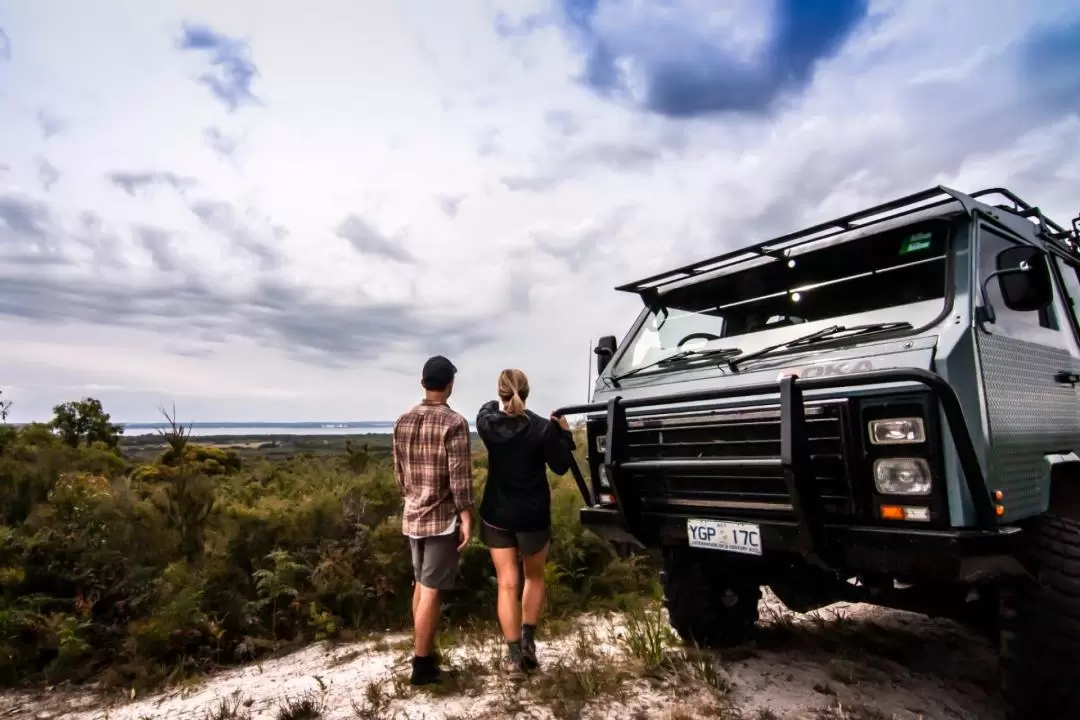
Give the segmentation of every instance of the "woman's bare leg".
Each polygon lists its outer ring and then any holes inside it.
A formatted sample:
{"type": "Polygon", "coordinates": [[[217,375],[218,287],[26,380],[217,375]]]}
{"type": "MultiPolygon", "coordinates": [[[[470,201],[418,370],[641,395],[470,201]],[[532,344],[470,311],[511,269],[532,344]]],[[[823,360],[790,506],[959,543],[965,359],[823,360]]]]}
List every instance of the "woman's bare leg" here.
{"type": "Polygon", "coordinates": [[[519,591],[519,576],[517,562],[517,548],[490,548],[490,552],[497,576],[498,596],[497,609],[499,621],[505,638],[507,642],[513,642],[520,641],[521,623],[520,607],[518,603],[519,591]]]}
{"type": "Polygon", "coordinates": [[[522,559],[525,578],[522,600],[522,620],[524,624],[534,626],[538,623],[545,596],[544,576],[549,544],[545,545],[539,552],[522,559]]]}

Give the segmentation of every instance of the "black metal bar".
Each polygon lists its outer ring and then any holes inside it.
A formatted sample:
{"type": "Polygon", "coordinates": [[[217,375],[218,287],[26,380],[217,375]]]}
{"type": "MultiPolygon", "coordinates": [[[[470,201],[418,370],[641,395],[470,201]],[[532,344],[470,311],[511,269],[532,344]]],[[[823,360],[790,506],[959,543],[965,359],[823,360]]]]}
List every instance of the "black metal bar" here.
{"type": "Polygon", "coordinates": [[[570,470],[579,491],[585,503],[590,506],[596,504],[596,500],[593,496],[584,478],[580,468],[575,458],[571,455],[569,459],[570,470]]]}
{"type": "Polygon", "coordinates": [[[695,458],[627,461],[621,464],[624,470],[653,470],[668,469],[672,470],[687,469],[710,469],[756,467],[781,467],[781,458],[695,458]]]}
{"type": "Polygon", "coordinates": [[[783,249],[793,248],[803,244],[820,240],[855,229],[860,229],[957,201],[968,215],[974,208],[972,196],[942,186],[938,186],[832,220],[711,258],[689,264],[616,287],[617,291],[639,293],[655,288],[660,285],[682,280],[717,269],[719,265],[744,255],[768,255],[777,251],[776,246],[783,243],[791,243],[783,249]],[[869,219],[892,210],[907,210],[858,225],[852,225],[855,221],[869,219]],[[914,207],[910,206],[936,199],[940,202],[914,207]],[[828,230],[834,231],[819,237],[814,236],[828,230]]]}
{"type": "Polygon", "coordinates": [[[625,492],[623,469],[623,464],[627,457],[628,446],[627,441],[627,422],[626,411],[621,397],[617,396],[610,399],[606,404],[606,432],[603,464],[618,511],[625,527],[632,532],[640,513],[640,499],[630,493],[625,492]]]}
{"type": "Polygon", "coordinates": [[[608,466],[617,465],[625,459],[626,421],[625,405],[622,400],[621,396],[614,396],[606,403],[593,405],[606,410],[606,424],[605,437],[604,464],[608,466]]]}
{"type": "MultiPolygon", "coordinates": [[[[945,380],[933,372],[916,368],[899,368],[798,380],[802,392],[898,382],[913,382],[927,387],[937,398],[952,434],[957,454],[980,526],[988,529],[995,527],[997,523],[990,492],[985,483],[971,436],[966,423],[961,405],[955,393],[945,380]]],[[[621,400],[620,407],[624,411],[629,408],[668,405],[725,399],[764,393],[779,393],[778,383],[762,383],[752,385],[734,386],[621,400]]],[[[555,412],[561,415],[574,415],[598,412],[606,407],[602,402],[583,405],[568,406],[555,412]]]]}
{"type": "MultiPolygon", "coordinates": [[[[736,407],[720,402],[708,405],[697,405],[693,408],[693,412],[717,411],[727,417],[734,413],[757,415],[768,413],[769,417],[763,417],[760,422],[773,422],[778,423],[780,419],[779,411],[771,408],[771,404],[767,398],[748,398],[745,402],[736,407]]],[[[817,421],[835,419],[823,414],[824,406],[834,405],[841,401],[835,399],[807,400],[807,414],[817,421]]],[[[650,429],[649,426],[640,424],[642,420],[648,420],[654,416],[647,410],[634,412],[628,410],[627,416],[635,431],[639,429],[650,429]],[[637,425],[633,424],[638,421],[637,425]]],[[[757,422],[754,418],[750,418],[749,422],[757,422]]],[[[703,419],[701,423],[708,423],[703,419]]]]}
{"type": "Polygon", "coordinates": [[[805,413],[802,393],[795,376],[785,376],[780,381],[781,425],[781,459],[784,480],[798,525],[795,549],[810,560],[824,564],[822,556],[824,552],[823,523],[823,511],[817,491],[812,486],[813,477],[810,473],[810,456],[806,436],[805,413]]]}

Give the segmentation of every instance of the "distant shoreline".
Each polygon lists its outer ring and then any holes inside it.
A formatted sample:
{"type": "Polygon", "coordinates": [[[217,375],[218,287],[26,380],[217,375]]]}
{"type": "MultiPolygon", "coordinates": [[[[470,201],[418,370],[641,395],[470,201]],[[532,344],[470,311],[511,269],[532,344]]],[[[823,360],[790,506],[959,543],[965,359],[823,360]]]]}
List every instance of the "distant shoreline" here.
{"type": "MultiPolygon", "coordinates": [[[[251,429],[255,430],[274,429],[286,430],[293,429],[321,429],[330,430],[334,429],[345,430],[391,428],[394,421],[348,421],[336,422],[332,421],[278,422],[274,421],[264,422],[221,422],[204,421],[200,422],[180,422],[181,427],[195,429],[251,429]]],[[[144,430],[155,431],[170,428],[168,422],[158,422],[120,422],[114,423],[125,430],[144,430]]],[[[28,422],[12,422],[6,423],[9,427],[20,428],[35,424],[47,424],[49,421],[32,421],[28,422]]]]}
{"type": "MultiPolygon", "coordinates": [[[[263,437],[267,438],[300,437],[365,436],[392,433],[393,423],[364,422],[366,423],[270,423],[254,424],[232,423],[183,423],[182,427],[193,437],[263,437]]],[[[166,424],[132,424],[123,426],[123,436],[129,438],[156,436],[170,429],[166,424]]]]}
{"type": "MultiPolygon", "coordinates": [[[[262,429],[266,428],[281,429],[306,429],[310,428],[341,429],[388,427],[392,426],[393,421],[324,421],[287,422],[270,421],[256,422],[243,422],[239,421],[221,422],[205,421],[201,422],[186,422],[180,423],[185,427],[190,427],[194,429],[216,428],[227,429],[262,429]]],[[[155,430],[169,427],[168,423],[160,422],[134,422],[130,423],[116,423],[125,429],[146,429],[155,430]]]]}
{"type": "MultiPolygon", "coordinates": [[[[246,458],[285,458],[301,453],[340,455],[346,452],[350,445],[367,450],[378,457],[391,451],[392,426],[343,429],[311,427],[301,428],[274,428],[243,426],[224,428],[210,424],[201,428],[192,428],[190,437],[193,444],[237,451],[246,458]]],[[[149,429],[129,430],[120,436],[120,446],[134,457],[152,458],[169,444],[163,434],[149,429]]]]}

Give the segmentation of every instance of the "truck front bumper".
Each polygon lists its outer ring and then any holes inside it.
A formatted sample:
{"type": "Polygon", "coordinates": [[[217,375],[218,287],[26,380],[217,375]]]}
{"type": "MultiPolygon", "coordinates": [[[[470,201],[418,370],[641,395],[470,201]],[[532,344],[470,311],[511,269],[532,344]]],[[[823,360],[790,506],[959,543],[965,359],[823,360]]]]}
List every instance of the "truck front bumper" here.
{"type": "MultiPolygon", "coordinates": [[[[883,573],[904,580],[912,581],[974,584],[1030,575],[1031,564],[1026,558],[1022,530],[1014,526],[986,530],[972,529],[931,530],[883,527],[825,525],[822,540],[829,548],[830,566],[838,571],[883,573]]],[[[648,529],[648,535],[630,533],[623,524],[620,513],[615,508],[585,507],[579,512],[582,525],[610,543],[624,543],[643,549],[658,549],[688,545],[687,516],[644,512],[638,527],[648,529]]],[[[738,562],[757,561],[765,563],[783,558],[798,559],[798,522],[759,522],[763,552],[761,557],[737,555],[738,562]]]]}
{"type": "Polygon", "coordinates": [[[954,391],[941,376],[922,369],[904,368],[801,379],[788,375],[771,384],[732,385],[706,390],[627,399],[612,397],[608,402],[562,408],[554,415],[605,413],[604,457],[600,465],[605,471],[614,505],[601,507],[574,464],[575,476],[586,507],[582,514],[582,523],[614,541],[651,548],[686,541],[686,517],[673,513],[657,513],[641,500],[638,477],[648,473],[658,477],[681,472],[737,472],[747,466],[777,468],[784,483],[793,521],[760,522],[762,542],[769,555],[792,551],[814,565],[838,568],[874,570],[910,577],[977,578],[994,577],[1023,569],[1019,562],[1010,562],[1012,543],[1019,541],[1020,530],[1001,527],[959,401],[954,391]],[[831,524],[815,475],[807,438],[810,434],[803,393],[896,383],[918,384],[928,389],[945,417],[978,527],[961,530],[888,529],[831,524]],[[779,433],[778,452],[746,458],[733,456],[657,458],[630,455],[628,410],[636,410],[636,417],[646,417],[691,404],[754,397],[778,396],[779,433]]]}

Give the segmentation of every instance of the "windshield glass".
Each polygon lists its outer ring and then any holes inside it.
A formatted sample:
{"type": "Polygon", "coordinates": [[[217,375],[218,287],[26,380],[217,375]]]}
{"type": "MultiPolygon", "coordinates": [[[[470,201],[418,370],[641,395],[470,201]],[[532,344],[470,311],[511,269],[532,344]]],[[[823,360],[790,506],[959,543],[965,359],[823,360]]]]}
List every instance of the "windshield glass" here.
{"type": "MultiPolygon", "coordinates": [[[[734,266],[721,275],[666,292],[622,350],[610,371],[615,377],[688,349],[738,347],[744,354],[836,324],[846,325],[905,321],[916,327],[927,324],[942,312],[947,292],[946,264],[949,222],[938,219],[843,242],[830,240],[799,247],[783,258],[765,257],[734,266]]],[[[660,366],[644,370],[640,375],[671,371],[671,367],[660,366]]]]}

